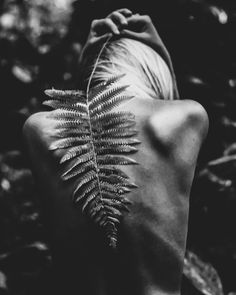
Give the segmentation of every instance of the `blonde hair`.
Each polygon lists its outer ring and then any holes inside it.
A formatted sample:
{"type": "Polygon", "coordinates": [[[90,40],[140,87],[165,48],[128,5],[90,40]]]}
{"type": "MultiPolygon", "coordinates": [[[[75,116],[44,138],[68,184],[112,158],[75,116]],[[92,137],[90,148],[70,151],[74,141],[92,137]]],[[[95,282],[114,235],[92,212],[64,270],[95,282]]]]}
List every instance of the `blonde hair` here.
{"type": "MultiPolygon", "coordinates": [[[[121,38],[108,43],[106,45],[98,61],[92,80],[92,84],[96,84],[103,81],[107,80],[108,77],[121,74],[125,74],[120,82],[129,85],[128,91],[133,95],[137,95],[144,98],[149,98],[169,100],[174,99],[173,90],[173,81],[168,67],[159,54],[150,47],[136,40],[125,38],[121,38]]],[[[94,65],[94,61],[89,70],[91,73],[91,69],[94,65]]]]}

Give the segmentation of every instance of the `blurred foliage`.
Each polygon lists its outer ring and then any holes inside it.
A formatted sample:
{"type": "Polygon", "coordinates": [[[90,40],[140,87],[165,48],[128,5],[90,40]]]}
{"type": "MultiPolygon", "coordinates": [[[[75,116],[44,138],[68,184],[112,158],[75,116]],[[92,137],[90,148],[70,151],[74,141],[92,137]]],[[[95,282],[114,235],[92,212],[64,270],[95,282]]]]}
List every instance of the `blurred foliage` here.
{"type": "Polygon", "coordinates": [[[23,36],[26,38],[35,49],[42,53],[46,52],[56,43],[60,42],[60,38],[66,34],[68,28],[68,24],[71,11],[71,7],[68,5],[69,1],[52,1],[46,0],[30,1],[24,0],[26,1],[5,1],[0,21],[2,30],[0,36],[10,41],[15,41],[23,36]]]}
{"type": "Polygon", "coordinates": [[[78,59],[92,19],[103,17],[116,8],[127,7],[135,12],[146,13],[150,15],[171,54],[176,73],[181,97],[196,100],[202,104],[209,114],[210,126],[208,137],[201,150],[191,195],[189,227],[183,282],[183,294],[233,295],[236,290],[236,282],[234,278],[236,271],[236,236],[235,232],[236,216],[236,57],[236,4],[235,0],[148,0],[144,1],[122,0],[111,1],[107,0],[1,0],[0,5],[0,75],[1,85],[0,132],[1,136],[0,153],[0,290],[0,294],[34,294],[34,288],[50,269],[50,257],[45,230],[42,224],[38,194],[32,176],[30,164],[22,137],[22,126],[29,115],[41,110],[41,103],[44,98],[43,90],[49,87],[69,89],[77,86],[78,59]]]}
{"type": "MultiPolygon", "coordinates": [[[[187,250],[186,253],[184,263],[184,275],[192,282],[193,286],[195,286],[197,290],[201,291],[202,294],[207,295],[223,295],[223,289],[222,284],[217,272],[212,266],[211,264],[203,262],[197,255],[187,250]]],[[[189,295],[192,292],[188,292],[189,295]]]]}

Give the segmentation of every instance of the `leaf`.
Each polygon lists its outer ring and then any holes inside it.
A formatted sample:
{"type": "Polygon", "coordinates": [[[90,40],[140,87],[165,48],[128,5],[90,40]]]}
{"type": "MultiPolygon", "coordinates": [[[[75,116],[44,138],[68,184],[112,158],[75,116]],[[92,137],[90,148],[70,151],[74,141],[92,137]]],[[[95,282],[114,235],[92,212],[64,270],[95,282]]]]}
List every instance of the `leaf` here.
{"type": "Polygon", "coordinates": [[[50,97],[54,99],[54,98],[61,99],[70,100],[74,100],[76,102],[78,101],[78,97],[83,98],[85,97],[85,93],[83,91],[77,90],[64,90],[48,89],[49,90],[45,90],[45,94],[50,97]]]}
{"type": "Polygon", "coordinates": [[[115,138],[119,138],[130,137],[136,135],[137,135],[137,130],[133,129],[125,128],[120,127],[122,128],[115,128],[101,131],[103,132],[101,133],[99,133],[95,132],[95,137],[106,138],[110,139],[115,138]]]}
{"type": "Polygon", "coordinates": [[[63,156],[60,161],[60,163],[63,163],[74,158],[75,157],[80,155],[85,152],[88,152],[90,149],[90,144],[87,144],[86,142],[86,144],[74,147],[73,147],[66,153],[63,156]]]}
{"type": "Polygon", "coordinates": [[[52,109],[57,109],[59,108],[63,110],[70,110],[74,111],[79,110],[81,112],[86,111],[86,105],[77,102],[71,101],[68,102],[68,101],[64,99],[65,100],[59,100],[55,101],[49,100],[44,102],[43,104],[47,106],[54,108],[52,109]]]}
{"type": "Polygon", "coordinates": [[[203,262],[197,255],[190,251],[187,251],[186,254],[184,261],[184,274],[198,290],[202,293],[206,295],[224,295],[221,281],[217,272],[214,268],[210,263],[203,262]]]}
{"type": "Polygon", "coordinates": [[[120,145],[122,146],[117,146],[109,147],[111,146],[99,147],[97,149],[97,153],[100,154],[118,154],[129,153],[133,153],[138,151],[137,148],[134,147],[129,145],[120,145]]]}
{"type": "Polygon", "coordinates": [[[80,174],[89,171],[87,170],[92,170],[94,167],[94,165],[92,161],[89,161],[83,164],[84,165],[76,166],[75,168],[67,170],[63,173],[61,177],[65,181],[75,177],[80,174]]]}
{"type": "Polygon", "coordinates": [[[91,119],[93,123],[100,127],[104,128],[107,126],[111,127],[115,127],[117,125],[121,126],[126,127],[124,126],[130,127],[133,126],[135,123],[134,119],[135,119],[133,114],[128,112],[120,112],[114,113],[110,112],[112,113],[99,114],[91,119]],[[122,123],[126,126],[121,125],[122,123]]]}
{"type": "Polygon", "coordinates": [[[49,114],[49,116],[51,119],[55,119],[59,121],[58,123],[61,121],[66,122],[64,121],[70,120],[79,122],[84,123],[88,118],[87,114],[85,111],[84,113],[78,112],[77,111],[73,109],[69,109],[69,106],[68,109],[57,109],[49,114]],[[65,120],[66,119],[68,120],[65,120]]]}
{"type": "Polygon", "coordinates": [[[103,156],[99,156],[97,157],[97,161],[99,165],[128,165],[137,164],[137,162],[131,158],[123,156],[105,155],[103,156]]]}
{"type": "Polygon", "coordinates": [[[55,150],[60,148],[60,149],[69,147],[73,146],[72,147],[77,143],[83,144],[89,141],[90,137],[88,136],[82,136],[80,137],[71,137],[60,139],[52,143],[49,148],[51,150],[55,150]]]}
{"type": "Polygon", "coordinates": [[[91,101],[89,105],[90,113],[91,111],[92,115],[97,108],[102,109],[108,104],[111,104],[113,100],[114,101],[123,96],[125,97],[127,97],[121,94],[126,90],[127,86],[117,86],[112,88],[108,87],[106,91],[100,93],[100,95],[99,95],[93,99],[91,99],[91,101]]]}
{"type": "Polygon", "coordinates": [[[86,95],[80,91],[45,90],[45,93],[52,98],[44,103],[54,109],[49,116],[57,122],[55,137],[60,137],[52,143],[49,149],[54,150],[60,149],[64,152],[60,160],[60,162],[63,167],[62,179],[66,181],[73,179],[76,183],[72,198],[75,204],[96,223],[103,228],[108,240],[109,246],[116,247],[118,230],[118,225],[124,213],[129,211],[130,202],[123,196],[138,186],[131,182],[128,176],[119,167],[123,165],[133,165],[138,163],[128,155],[138,152],[135,146],[141,142],[133,137],[138,134],[134,128],[135,122],[135,118],[133,114],[129,112],[114,112],[113,109],[122,103],[133,98],[126,94],[127,85],[120,85],[119,81],[124,75],[113,77],[91,89],[86,95]]]}

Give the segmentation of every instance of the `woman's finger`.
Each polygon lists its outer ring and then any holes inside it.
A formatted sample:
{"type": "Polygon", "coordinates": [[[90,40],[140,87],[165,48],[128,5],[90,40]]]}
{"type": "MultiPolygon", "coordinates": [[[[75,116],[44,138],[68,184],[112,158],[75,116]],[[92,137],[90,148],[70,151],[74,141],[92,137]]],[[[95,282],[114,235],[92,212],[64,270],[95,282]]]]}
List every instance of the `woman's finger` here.
{"type": "Polygon", "coordinates": [[[151,16],[145,15],[141,15],[137,13],[138,14],[135,14],[131,16],[127,19],[129,24],[129,25],[133,25],[138,24],[143,25],[152,23],[152,21],[150,17],[151,16]]]}
{"type": "Polygon", "coordinates": [[[123,29],[120,34],[121,34],[121,37],[135,39],[135,40],[139,40],[143,38],[143,33],[137,32],[132,30],[124,29],[123,29]]]}
{"type": "Polygon", "coordinates": [[[116,24],[109,18],[105,18],[105,19],[98,20],[94,20],[92,23],[91,28],[98,36],[103,34],[108,33],[110,32],[115,34],[116,35],[120,34],[119,30],[116,24]]]}
{"type": "Polygon", "coordinates": [[[104,20],[104,26],[109,29],[110,29],[110,32],[113,32],[115,34],[120,34],[119,30],[117,26],[111,19],[107,18],[105,19],[104,20]]]}
{"type": "Polygon", "coordinates": [[[126,17],[121,13],[117,11],[116,11],[112,13],[107,17],[110,18],[118,27],[127,26],[128,24],[126,17]]]}
{"type": "Polygon", "coordinates": [[[132,15],[132,11],[126,8],[121,8],[123,9],[118,9],[117,12],[118,12],[125,16],[126,17],[128,17],[132,15]]]}

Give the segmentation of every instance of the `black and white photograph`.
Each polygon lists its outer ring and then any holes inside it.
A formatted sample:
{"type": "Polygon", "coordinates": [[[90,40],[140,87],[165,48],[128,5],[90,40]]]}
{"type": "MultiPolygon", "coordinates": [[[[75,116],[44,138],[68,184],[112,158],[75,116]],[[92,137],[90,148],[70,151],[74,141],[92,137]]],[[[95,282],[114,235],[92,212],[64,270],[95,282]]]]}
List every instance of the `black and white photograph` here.
{"type": "Polygon", "coordinates": [[[0,295],[236,295],[236,0],[0,0],[0,238],[0,295]]]}

